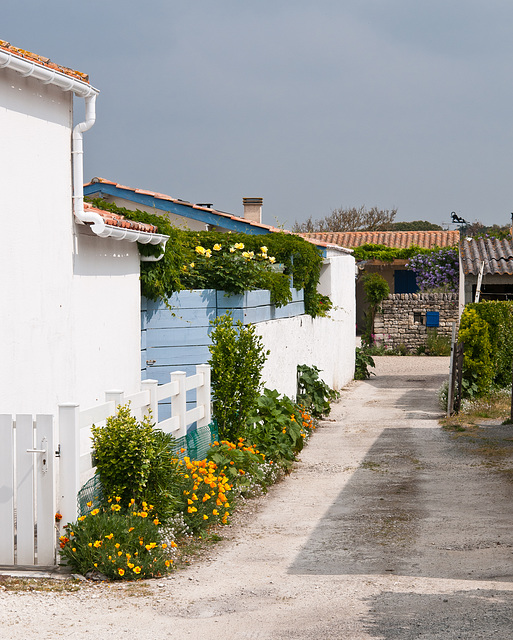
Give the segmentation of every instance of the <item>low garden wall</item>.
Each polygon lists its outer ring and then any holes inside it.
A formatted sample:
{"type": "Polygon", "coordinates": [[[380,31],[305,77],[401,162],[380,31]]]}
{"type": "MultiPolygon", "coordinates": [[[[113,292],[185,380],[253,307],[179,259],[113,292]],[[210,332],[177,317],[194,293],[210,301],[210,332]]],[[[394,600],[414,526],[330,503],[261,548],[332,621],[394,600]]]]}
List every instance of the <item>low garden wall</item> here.
{"type": "Polygon", "coordinates": [[[382,303],[382,312],[376,314],[374,325],[375,341],[391,349],[404,348],[409,352],[415,351],[420,347],[425,346],[429,327],[437,330],[437,335],[451,337],[452,322],[458,322],[458,293],[417,293],[415,294],[391,294],[382,303]]]}

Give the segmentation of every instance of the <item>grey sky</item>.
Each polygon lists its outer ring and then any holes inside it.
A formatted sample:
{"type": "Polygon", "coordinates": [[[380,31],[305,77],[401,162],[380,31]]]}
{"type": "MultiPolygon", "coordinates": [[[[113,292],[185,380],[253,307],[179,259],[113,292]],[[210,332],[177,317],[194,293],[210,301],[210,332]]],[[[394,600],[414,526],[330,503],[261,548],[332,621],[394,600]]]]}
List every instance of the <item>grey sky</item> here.
{"type": "Polygon", "coordinates": [[[91,83],[101,91],[97,104],[97,123],[85,136],[85,177],[101,176],[134,187],[154,190],[195,202],[211,202],[220,209],[241,215],[243,195],[264,197],[264,222],[292,227],[293,221],[324,217],[336,206],[398,207],[398,220],[428,219],[436,223],[449,222],[451,210],[471,221],[508,224],[513,206],[512,53],[513,4],[505,0],[316,0],[262,0],[251,3],[240,0],[91,1],[21,0],[4,11],[0,38],[90,75],[91,83]]]}

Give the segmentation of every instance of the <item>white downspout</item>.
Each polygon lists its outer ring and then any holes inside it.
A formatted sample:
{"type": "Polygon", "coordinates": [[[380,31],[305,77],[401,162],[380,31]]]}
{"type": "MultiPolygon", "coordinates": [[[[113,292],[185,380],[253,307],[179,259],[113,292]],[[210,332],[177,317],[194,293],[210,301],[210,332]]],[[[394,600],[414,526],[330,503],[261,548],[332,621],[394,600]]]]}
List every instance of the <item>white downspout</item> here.
{"type": "Polygon", "coordinates": [[[93,223],[91,228],[95,234],[99,234],[103,232],[106,224],[100,215],[90,211],[84,212],[83,177],[83,132],[87,131],[94,125],[96,117],[95,102],[96,104],[96,94],[89,96],[85,97],[85,120],[74,127],[72,137],[73,179],[73,209],[75,217],[83,223],[93,223]]]}

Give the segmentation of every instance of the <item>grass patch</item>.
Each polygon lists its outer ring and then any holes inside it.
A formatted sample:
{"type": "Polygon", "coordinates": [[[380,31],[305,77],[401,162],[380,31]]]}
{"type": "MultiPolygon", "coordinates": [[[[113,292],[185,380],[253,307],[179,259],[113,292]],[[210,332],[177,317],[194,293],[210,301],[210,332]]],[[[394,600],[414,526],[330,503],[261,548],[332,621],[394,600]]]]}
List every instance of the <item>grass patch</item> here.
{"type": "Polygon", "coordinates": [[[73,578],[63,580],[40,578],[18,578],[6,576],[0,576],[0,589],[12,592],[43,592],[66,593],[78,591],[80,587],[80,581],[73,578]]]}
{"type": "Polygon", "coordinates": [[[513,428],[510,422],[511,400],[510,389],[497,390],[472,402],[465,401],[459,414],[450,417],[440,421],[441,426],[451,437],[464,454],[471,455],[479,460],[478,465],[499,473],[506,479],[513,482],[513,428]]]}
{"type": "Polygon", "coordinates": [[[459,427],[465,429],[466,427],[480,424],[485,420],[492,420],[506,423],[510,419],[511,409],[511,393],[510,389],[502,389],[491,392],[487,395],[472,401],[463,401],[461,409],[459,413],[442,420],[441,425],[449,429],[455,429],[459,427]]]}

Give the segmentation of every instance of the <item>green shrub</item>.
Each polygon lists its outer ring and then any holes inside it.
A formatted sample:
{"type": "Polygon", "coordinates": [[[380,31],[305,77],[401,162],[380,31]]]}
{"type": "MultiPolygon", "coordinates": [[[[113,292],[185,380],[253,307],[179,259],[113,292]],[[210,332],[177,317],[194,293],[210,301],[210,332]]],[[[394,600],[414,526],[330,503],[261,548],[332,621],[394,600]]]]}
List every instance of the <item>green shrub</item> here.
{"type": "Polygon", "coordinates": [[[461,317],[458,340],[464,343],[463,380],[463,395],[467,397],[474,395],[481,395],[490,389],[493,381],[494,373],[490,357],[491,347],[488,323],[479,317],[475,309],[467,305],[461,317]]]}
{"type": "Polygon", "coordinates": [[[91,430],[93,447],[93,460],[96,465],[104,498],[119,496],[122,504],[128,504],[132,498],[138,503],[146,501],[154,505],[160,519],[164,521],[176,512],[177,495],[174,488],[175,468],[172,462],[175,457],[172,436],[154,428],[150,416],[145,416],[141,423],[131,414],[129,405],[119,406],[116,415],[108,418],[105,426],[93,426],[91,430]]]}
{"type": "Polygon", "coordinates": [[[290,469],[297,453],[302,450],[304,439],[314,424],[307,421],[298,405],[285,395],[281,396],[276,390],[264,389],[263,394],[258,399],[254,409],[248,418],[247,435],[248,441],[256,445],[260,451],[264,453],[268,459],[287,471],[290,469]]]}
{"type": "Polygon", "coordinates": [[[170,570],[173,560],[172,546],[162,541],[159,522],[148,505],[144,502],[138,509],[132,501],[122,507],[119,496],[104,508],[95,509],[88,514],[80,517],[77,522],[65,525],[65,534],[59,538],[61,555],[72,570],[81,574],[96,570],[110,580],[150,578],[163,575],[170,570]]]}
{"type": "Polygon", "coordinates": [[[210,359],[213,403],[213,416],[217,423],[220,438],[235,441],[243,434],[248,416],[253,409],[259,396],[262,368],[269,352],[265,351],[260,337],[256,335],[254,325],[244,326],[239,320],[234,327],[232,315],[227,313],[212,321],[213,330],[211,334],[212,344],[209,348],[211,355],[210,359]]]}
{"type": "Polygon", "coordinates": [[[375,373],[369,371],[369,367],[375,367],[375,363],[372,355],[370,355],[365,347],[356,347],[355,354],[355,367],[354,380],[362,380],[369,379],[375,373]]]}
{"type": "Polygon", "coordinates": [[[383,277],[377,273],[367,273],[362,279],[364,292],[370,307],[369,311],[365,317],[365,329],[362,338],[369,345],[373,344],[374,340],[374,322],[375,316],[379,309],[382,301],[390,294],[389,285],[383,277]]]}
{"type": "Polygon", "coordinates": [[[330,388],[319,376],[320,371],[316,366],[298,365],[297,370],[297,403],[303,406],[313,417],[318,418],[324,415],[329,415],[331,408],[330,403],[338,398],[340,394],[336,391],[330,388]]]}
{"type": "Polygon", "coordinates": [[[479,303],[472,303],[467,305],[465,309],[471,309],[475,310],[479,317],[487,323],[490,343],[490,351],[489,353],[494,373],[493,384],[500,388],[511,385],[511,365],[513,358],[513,302],[501,301],[484,301],[479,303]]]}
{"type": "Polygon", "coordinates": [[[431,356],[449,356],[451,352],[451,342],[449,337],[438,335],[437,328],[427,328],[427,338],[424,353],[431,356]]]}

